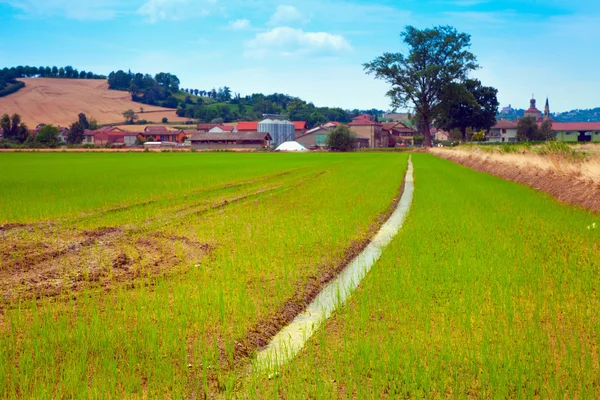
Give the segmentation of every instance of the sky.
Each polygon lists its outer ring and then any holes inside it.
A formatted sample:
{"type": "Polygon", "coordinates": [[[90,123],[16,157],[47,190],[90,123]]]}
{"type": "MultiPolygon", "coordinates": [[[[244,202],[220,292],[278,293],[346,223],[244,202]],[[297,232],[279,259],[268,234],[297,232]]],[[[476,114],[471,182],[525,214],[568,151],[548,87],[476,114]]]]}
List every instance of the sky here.
{"type": "Polygon", "coordinates": [[[486,85],[497,87],[500,104],[527,109],[533,93],[541,109],[548,95],[552,112],[600,107],[600,0],[380,0],[375,2],[356,0],[77,0],[0,0],[0,67],[22,65],[67,66],[103,74],[120,69],[146,73],[171,72],[180,78],[182,88],[210,89],[226,86],[243,95],[255,93],[284,93],[302,98],[319,106],[337,106],[353,109],[390,109],[386,84],[364,73],[362,64],[386,52],[406,52],[400,36],[406,25],[424,28],[440,25],[451,25],[472,36],[472,52],[477,56],[480,68],[472,74],[486,85]]]}

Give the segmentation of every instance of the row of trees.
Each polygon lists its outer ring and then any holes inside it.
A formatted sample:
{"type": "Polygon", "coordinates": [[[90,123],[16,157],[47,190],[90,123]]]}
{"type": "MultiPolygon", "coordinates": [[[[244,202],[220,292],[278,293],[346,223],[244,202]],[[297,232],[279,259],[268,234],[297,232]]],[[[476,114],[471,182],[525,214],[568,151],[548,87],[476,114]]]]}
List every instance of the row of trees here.
{"type": "Polygon", "coordinates": [[[161,72],[155,75],[154,77],[148,74],[126,72],[119,70],[108,75],[108,81],[109,89],[129,91],[133,101],[170,108],[177,108],[180,102],[174,95],[179,91],[180,79],[174,74],[161,72]]]}
{"type": "Polygon", "coordinates": [[[19,66],[15,67],[7,68],[6,67],[0,70],[0,75],[9,76],[13,79],[18,78],[43,77],[56,78],[81,79],[106,79],[106,76],[96,74],[90,71],[81,70],[81,71],[71,66],[59,67],[42,66],[38,67],[32,66],[19,66]]]}
{"type": "MultiPolygon", "coordinates": [[[[52,125],[44,125],[34,134],[30,134],[26,124],[22,122],[20,115],[15,113],[11,116],[4,114],[0,119],[0,129],[3,133],[3,141],[10,143],[19,145],[23,144],[29,147],[48,147],[52,148],[56,147],[60,144],[59,129],[52,125]]],[[[81,144],[85,136],[85,130],[89,129],[94,130],[98,128],[98,122],[94,119],[89,120],[84,113],[80,113],[77,120],[70,125],[68,133],[66,137],[66,144],[81,144]]]]}
{"type": "Polygon", "coordinates": [[[181,89],[186,93],[197,96],[210,98],[214,99],[220,102],[226,102],[230,101],[235,98],[239,99],[241,95],[237,94],[233,95],[231,89],[226,86],[215,89],[210,90],[188,89],[190,88],[181,89]]]}

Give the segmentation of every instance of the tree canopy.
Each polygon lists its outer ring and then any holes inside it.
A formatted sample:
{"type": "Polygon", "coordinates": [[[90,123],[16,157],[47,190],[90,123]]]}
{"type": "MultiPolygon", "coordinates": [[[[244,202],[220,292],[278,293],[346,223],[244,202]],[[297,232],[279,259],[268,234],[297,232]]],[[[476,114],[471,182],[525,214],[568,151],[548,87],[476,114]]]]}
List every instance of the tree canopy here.
{"type": "Polygon", "coordinates": [[[356,135],[352,132],[348,126],[343,125],[339,125],[330,132],[327,138],[326,143],[327,147],[332,150],[345,152],[349,151],[353,151],[356,147],[357,141],[356,135]]]}
{"type": "Polygon", "coordinates": [[[439,107],[439,113],[435,121],[435,125],[440,129],[451,131],[459,128],[463,142],[467,140],[467,129],[470,128],[474,131],[489,130],[495,123],[499,105],[497,98],[497,88],[483,86],[479,80],[473,79],[469,79],[462,83],[452,83],[445,88],[442,95],[442,100],[439,107]]]}
{"type": "Polygon", "coordinates": [[[469,72],[478,68],[475,56],[469,50],[471,43],[471,36],[465,33],[459,33],[455,28],[448,26],[438,26],[433,28],[420,30],[412,26],[407,26],[401,37],[408,48],[407,53],[385,53],[374,60],[363,65],[366,72],[390,84],[391,88],[387,93],[394,108],[411,106],[420,119],[426,146],[432,146],[430,127],[432,121],[438,116],[445,89],[452,83],[463,83],[468,77],[469,72]]]}
{"type": "Polygon", "coordinates": [[[22,143],[27,139],[28,133],[27,126],[21,122],[21,118],[19,114],[13,114],[10,118],[8,114],[4,114],[0,119],[0,128],[3,132],[3,138],[6,140],[22,143]]]}
{"type": "Polygon", "coordinates": [[[38,133],[35,139],[39,143],[46,147],[53,148],[58,146],[59,142],[59,130],[51,124],[50,125],[46,125],[41,128],[38,133]]]}

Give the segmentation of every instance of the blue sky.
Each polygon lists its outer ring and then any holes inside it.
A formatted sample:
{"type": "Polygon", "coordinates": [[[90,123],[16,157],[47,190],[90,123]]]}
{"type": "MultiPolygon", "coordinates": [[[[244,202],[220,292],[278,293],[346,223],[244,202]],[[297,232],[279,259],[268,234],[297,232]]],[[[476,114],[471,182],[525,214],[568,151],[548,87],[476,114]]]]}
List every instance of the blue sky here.
{"type": "Polygon", "coordinates": [[[151,73],[163,71],[178,74],[183,87],[206,89],[227,85],[240,94],[279,92],[299,96],[318,105],[351,108],[389,108],[385,95],[386,85],[364,74],[361,65],[386,51],[394,52],[403,50],[399,34],[407,24],[423,28],[446,23],[472,35],[473,50],[482,68],[473,74],[486,84],[498,87],[500,104],[526,109],[531,94],[535,94],[540,105],[549,95],[552,112],[600,106],[600,0],[506,0],[383,0],[375,2],[352,0],[259,1],[255,0],[0,0],[0,66],[31,65],[67,65],[104,74],[119,69],[151,73]]]}

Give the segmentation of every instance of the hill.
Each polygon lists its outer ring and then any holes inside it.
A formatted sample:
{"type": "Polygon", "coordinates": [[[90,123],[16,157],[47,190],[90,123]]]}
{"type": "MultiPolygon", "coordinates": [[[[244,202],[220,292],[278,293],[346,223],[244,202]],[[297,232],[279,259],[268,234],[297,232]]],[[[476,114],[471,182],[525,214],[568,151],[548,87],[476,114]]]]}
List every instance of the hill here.
{"type": "Polygon", "coordinates": [[[24,82],[26,86],[17,92],[8,96],[0,98],[0,114],[10,114],[17,113],[21,115],[23,121],[31,128],[40,123],[52,124],[65,126],[76,120],[78,113],[83,112],[90,118],[94,118],[101,124],[123,123],[122,112],[128,109],[132,109],[138,113],[140,119],[144,119],[150,122],[160,122],[164,116],[171,122],[188,120],[177,116],[175,110],[132,102],[129,92],[109,90],[107,80],[84,80],[41,78],[25,78],[19,80],[24,82]],[[144,108],[144,113],[139,113],[140,107],[144,108]]]}

